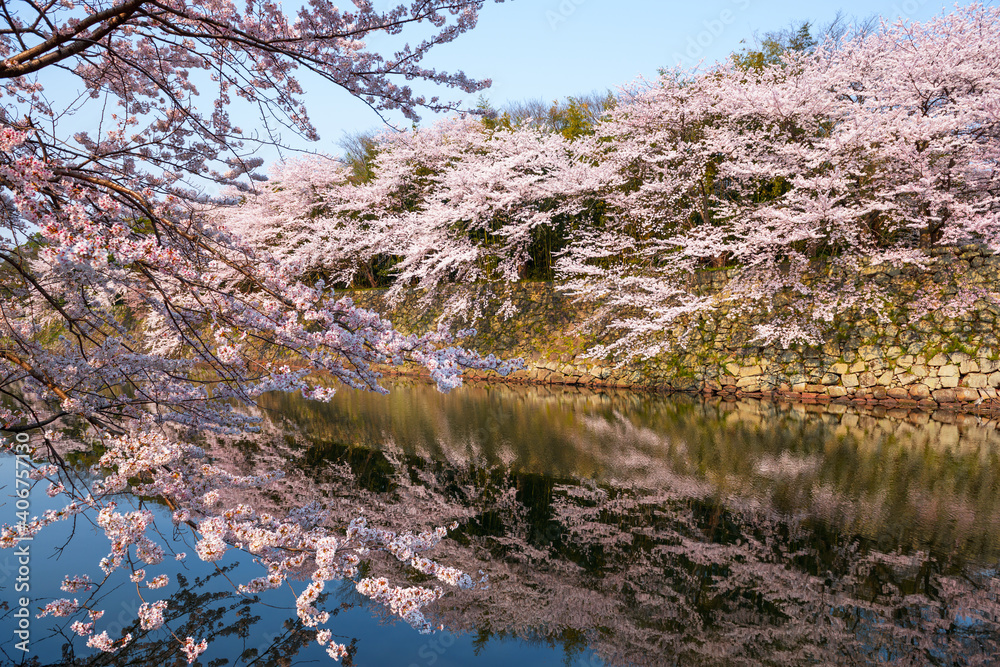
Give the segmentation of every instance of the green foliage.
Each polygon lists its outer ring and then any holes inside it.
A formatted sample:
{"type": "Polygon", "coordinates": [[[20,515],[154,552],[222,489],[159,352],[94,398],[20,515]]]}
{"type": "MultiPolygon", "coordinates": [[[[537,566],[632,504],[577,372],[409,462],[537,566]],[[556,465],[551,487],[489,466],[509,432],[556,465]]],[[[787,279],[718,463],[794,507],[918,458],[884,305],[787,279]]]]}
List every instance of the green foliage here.
{"type": "Polygon", "coordinates": [[[554,102],[550,110],[550,123],[559,128],[559,133],[570,141],[593,133],[593,124],[589,121],[586,113],[587,109],[581,102],[574,98],[570,97],[564,107],[560,108],[558,103],[554,102]]]}
{"type": "Polygon", "coordinates": [[[816,46],[817,41],[810,32],[811,24],[807,22],[802,22],[796,27],[787,28],[783,30],[768,32],[760,42],[757,48],[753,49],[746,48],[731,55],[732,62],[739,68],[745,71],[753,71],[758,72],[769,66],[781,64],[786,53],[790,52],[809,52],[816,46]]]}
{"type": "Polygon", "coordinates": [[[569,97],[563,101],[555,100],[548,104],[536,99],[509,103],[501,109],[494,108],[485,98],[480,98],[476,111],[482,114],[484,126],[488,129],[514,129],[532,125],[545,131],[558,133],[570,140],[593,134],[595,125],[618,103],[612,91],[602,93],[594,92],[589,94],[569,97]]]}
{"type": "Polygon", "coordinates": [[[485,96],[480,96],[476,106],[477,113],[481,114],[483,126],[489,131],[504,130],[510,130],[514,129],[514,120],[508,111],[501,112],[493,107],[485,96]]]}
{"type": "Polygon", "coordinates": [[[348,181],[353,184],[357,185],[371,182],[375,178],[374,161],[378,153],[378,143],[374,132],[359,132],[345,135],[339,145],[345,150],[342,159],[349,168],[350,174],[348,181]]]}
{"type": "Polygon", "coordinates": [[[580,137],[593,134],[595,125],[615,104],[615,97],[609,92],[603,99],[593,95],[586,97],[568,97],[564,103],[554,101],[548,112],[548,124],[568,140],[572,141],[580,137]]]}

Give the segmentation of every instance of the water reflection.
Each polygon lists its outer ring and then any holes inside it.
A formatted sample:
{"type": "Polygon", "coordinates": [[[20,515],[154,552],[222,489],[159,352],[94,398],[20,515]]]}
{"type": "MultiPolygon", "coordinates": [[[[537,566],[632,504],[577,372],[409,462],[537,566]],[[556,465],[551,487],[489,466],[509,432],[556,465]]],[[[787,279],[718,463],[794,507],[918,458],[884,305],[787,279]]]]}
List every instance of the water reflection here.
{"type": "Polygon", "coordinates": [[[609,664],[771,664],[900,662],[914,664],[970,664],[999,656],[997,558],[1000,553],[1000,435],[993,420],[952,415],[863,413],[838,405],[824,411],[749,401],[732,403],[629,393],[479,385],[446,396],[418,383],[399,382],[388,397],[350,392],[325,405],[272,396],[263,407],[289,419],[280,426],[288,448],[310,462],[297,485],[338,502],[372,507],[382,521],[465,521],[446,557],[468,570],[487,570],[495,583],[488,593],[453,595],[439,611],[447,627],[490,636],[540,637],[565,646],[587,645],[609,664]],[[355,477],[353,485],[340,482],[345,472],[355,477]]]}
{"type": "MultiPolygon", "coordinates": [[[[421,529],[457,521],[462,525],[435,551],[439,561],[490,577],[490,589],[448,593],[434,611],[448,632],[425,639],[366,605],[346,585],[330,596],[346,637],[357,638],[356,664],[413,667],[452,665],[613,665],[990,664],[1000,652],[1000,510],[1000,438],[995,420],[944,414],[859,412],[839,405],[826,409],[558,388],[469,385],[446,396],[421,383],[398,381],[385,396],[343,390],[329,405],[275,395],[264,398],[262,433],[238,438],[208,438],[204,443],[217,461],[244,475],[278,467],[288,474],[273,486],[226,500],[249,503],[261,511],[318,502],[330,509],[333,523],[341,526],[362,510],[374,524],[421,529]]],[[[257,660],[242,647],[227,654],[228,664],[294,664],[313,659],[300,628],[289,627],[283,657],[257,660]]],[[[216,624],[250,634],[261,609],[234,599],[216,624]]],[[[163,647],[139,645],[133,661],[161,661],[163,647]]],[[[420,582],[420,576],[397,564],[396,578],[420,582]]]]}
{"type": "Polygon", "coordinates": [[[263,406],[270,415],[283,415],[284,427],[308,440],[310,458],[341,457],[340,449],[355,450],[370,458],[377,450],[445,462],[455,466],[498,467],[515,474],[533,473],[560,479],[584,479],[613,486],[660,490],[682,478],[710,484],[716,493],[755,500],[780,513],[796,516],[806,514],[878,542],[885,548],[927,548],[959,546],[963,554],[989,560],[1000,552],[1000,438],[995,420],[963,415],[896,412],[894,416],[861,411],[844,406],[793,406],[754,401],[705,401],[685,396],[666,397],[632,392],[475,384],[446,395],[418,382],[399,381],[388,396],[359,392],[341,392],[331,404],[301,401],[284,395],[269,396],[263,406]]]}

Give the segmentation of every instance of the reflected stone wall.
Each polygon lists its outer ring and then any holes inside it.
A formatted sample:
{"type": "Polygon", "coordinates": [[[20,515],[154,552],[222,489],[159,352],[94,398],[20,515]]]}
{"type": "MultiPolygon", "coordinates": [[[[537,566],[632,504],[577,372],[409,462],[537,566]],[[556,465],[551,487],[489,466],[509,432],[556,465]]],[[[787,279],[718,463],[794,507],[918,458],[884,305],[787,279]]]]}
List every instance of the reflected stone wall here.
{"type": "MultiPolygon", "coordinates": [[[[793,404],[755,399],[732,400],[599,389],[471,383],[446,395],[419,381],[397,379],[388,381],[389,395],[342,390],[327,404],[280,394],[267,395],[261,403],[267,414],[284,414],[283,431],[305,434],[308,460],[344,459],[371,489],[388,489],[391,462],[433,459],[458,468],[503,469],[517,475],[590,480],[598,484],[657,492],[680,485],[707,486],[728,497],[742,497],[778,513],[809,517],[842,530],[880,540],[891,534],[894,548],[955,548],[988,560],[1000,555],[1000,432],[995,418],[944,411],[931,412],[837,404],[793,404]]],[[[256,463],[270,448],[259,447],[247,452],[256,463]]]]}
{"type": "MultiPolygon", "coordinates": [[[[1000,258],[979,246],[934,249],[928,267],[881,265],[840,277],[846,293],[871,283],[882,287],[895,301],[882,322],[869,312],[838,319],[822,346],[766,347],[754,343],[754,325],[770,321],[782,313],[737,316],[724,307],[710,315],[682,320],[663,335],[676,343],[671,353],[620,367],[584,356],[586,349],[610,341],[613,334],[606,325],[612,315],[591,304],[575,303],[546,282],[474,287],[470,299],[484,315],[474,323],[479,333],[467,345],[505,357],[521,356],[528,366],[513,377],[521,382],[660,389],[764,397],[784,396],[799,401],[863,402],[874,405],[984,410],[1000,408],[1000,329],[996,290],[1000,283],[1000,258]],[[512,317],[498,314],[513,309],[512,317]]],[[[429,301],[417,290],[391,309],[386,306],[381,290],[364,290],[350,294],[359,305],[381,311],[403,330],[420,331],[435,327],[445,302],[464,288],[455,286],[429,301]]],[[[724,287],[726,272],[706,272],[694,277],[699,291],[710,292],[724,287]]]]}

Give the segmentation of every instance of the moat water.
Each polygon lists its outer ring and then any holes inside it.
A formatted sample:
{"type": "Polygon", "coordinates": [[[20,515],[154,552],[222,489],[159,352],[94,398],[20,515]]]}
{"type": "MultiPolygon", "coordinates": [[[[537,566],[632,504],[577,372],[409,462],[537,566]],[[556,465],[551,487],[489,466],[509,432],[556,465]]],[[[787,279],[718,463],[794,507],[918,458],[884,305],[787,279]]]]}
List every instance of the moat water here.
{"type": "MultiPolygon", "coordinates": [[[[262,433],[203,442],[216,461],[244,474],[278,467],[287,473],[280,482],[240,500],[275,509],[319,501],[343,522],[363,511],[371,523],[402,529],[460,523],[433,553],[440,561],[489,578],[489,588],[447,593],[431,610],[445,630],[424,636],[359,597],[347,581],[324,599],[338,640],[351,646],[350,664],[371,666],[614,665],[990,664],[1000,660],[1000,438],[994,418],[943,413],[867,412],[844,406],[799,406],[584,389],[471,384],[445,395],[418,381],[394,380],[387,395],[342,390],[329,404],[270,394],[261,404],[262,433]]],[[[171,549],[193,555],[156,571],[174,575],[174,586],[158,591],[171,602],[168,624],[178,636],[203,636],[211,643],[202,665],[305,665],[331,662],[295,618],[294,597],[287,589],[252,598],[238,596],[230,584],[260,575],[259,566],[233,552],[216,567],[196,559],[189,535],[173,530],[167,518],[162,538],[171,549]]],[[[12,605],[0,610],[0,659],[16,664],[141,665],[177,663],[177,644],[165,629],[146,633],[133,623],[138,602],[127,579],[102,593],[109,635],[129,631],[137,638],[118,654],[96,654],[59,619],[33,619],[30,653],[14,650],[12,605]]],[[[97,561],[109,550],[103,532],[86,518],[43,532],[32,542],[31,596],[38,600],[66,595],[57,590],[64,572],[97,574],[97,561]]],[[[13,523],[13,462],[0,458],[0,522],[13,523]]],[[[2,600],[13,600],[18,563],[10,549],[0,551],[2,600]]],[[[57,504],[39,491],[32,496],[33,513],[57,504]]],[[[420,581],[401,567],[396,577],[420,581]]]]}

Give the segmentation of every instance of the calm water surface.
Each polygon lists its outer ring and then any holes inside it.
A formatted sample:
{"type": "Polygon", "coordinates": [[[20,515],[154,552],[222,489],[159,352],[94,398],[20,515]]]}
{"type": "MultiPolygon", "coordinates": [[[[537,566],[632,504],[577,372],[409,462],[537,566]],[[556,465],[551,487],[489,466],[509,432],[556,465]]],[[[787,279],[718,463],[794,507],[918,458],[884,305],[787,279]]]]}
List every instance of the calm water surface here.
{"type": "MultiPolygon", "coordinates": [[[[242,473],[279,467],[288,473],[276,486],[237,499],[267,508],[319,502],[344,522],[362,510],[372,522],[404,529],[461,522],[435,553],[441,562],[489,576],[489,589],[448,593],[433,610],[446,631],[425,637],[380,613],[344,584],[325,600],[341,642],[353,644],[353,664],[413,667],[452,665],[611,665],[1000,664],[1000,438],[995,420],[942,413],[861,413],[839,406],[824,409],[578,389],[469,385],[444,396],[421,382],[394,381],[389,396],[343,390],[329,405],[274,394],[261,403],[262,433],[251,436],[204,441],[216,460],[242,473]]],[[[230,583],[259,575],[252,561],[232,555],[221,572],[193,558],[171,566],[185,585],[171,597],[176,634],[206,636],[212,643],[202,665],[288,665],[329,663],[295,619],[294,597],[276,590],[256,601],[234,595],[230,583]]],[[[46,618],[34,620],[32,650],[38,664],[174,664],[178,659],[169,635],[128,628],[137,606],[127,581],[106,595],[110,619],[139,639],[121,655],[97,657],[66,629],[46,618]]],[[[97,575],[96,560],[108,550],[104,534],[82,519],[73,533],[43,532],[33,546],[32,594],[56,595],[64,571],[97,575]]],[[[18,664],[23,657],[12,649],[11,612],[0,611],[2,658],[18,664]]],[[[10,516],[13,469],[10,458],[0,460],[0,493],[10,516]]],[[[12,597],[14,558],[0,551],[0,591],[12,597]]],[[[194,552],[187,535],[166,533],[162,538],[174,551],[194,552]]],[[[55,504],[42,493],[32,498],[35,512],[55,504]]]]}

